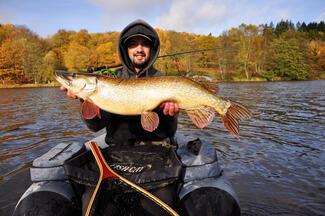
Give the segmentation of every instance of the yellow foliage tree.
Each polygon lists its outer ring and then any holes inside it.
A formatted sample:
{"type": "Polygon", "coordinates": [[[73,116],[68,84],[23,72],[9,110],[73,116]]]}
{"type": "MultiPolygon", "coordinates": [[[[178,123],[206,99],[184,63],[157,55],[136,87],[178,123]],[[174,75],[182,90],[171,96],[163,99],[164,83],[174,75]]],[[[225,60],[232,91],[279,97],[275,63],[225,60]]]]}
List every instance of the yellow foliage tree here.
{"type": "Polygon", "coordinates": [[[71,42],[75,42],[82,46],[87,46],[90,39],[91,38],[87,30],[85,29],[81,29],[79,32],[71,34],[71,42]]]}
{"type": "Polygon", "coordinates": [[[84,69],[88,67],[89,65],[90,55],[91,53],[88,47],[84,46],[81,45],[75,42],[71,42],[69,46],[67,51],[64,54],[64,61],[65,65],[69,71],[79,71],[84,69]]]}
{"type": "Polygon", "coordinates": [[[13,80],[20,82],[24,81],[24,66],[23,68],[24,62],[24,58],[26,50],[26,41],[25,39],[13,40],[9,38],[2,43],[0,47],[0,79],[13,80]]]}
{"type": "Polygon", "coordinates": [[[96,58],[96,62],[98,66],[106,66],[110,65],[115,64],[118,62],[118,56],[115,48],[112,42],[106,42],[108,43],[100,44],[96,49],[95,53],[96,58]]]}

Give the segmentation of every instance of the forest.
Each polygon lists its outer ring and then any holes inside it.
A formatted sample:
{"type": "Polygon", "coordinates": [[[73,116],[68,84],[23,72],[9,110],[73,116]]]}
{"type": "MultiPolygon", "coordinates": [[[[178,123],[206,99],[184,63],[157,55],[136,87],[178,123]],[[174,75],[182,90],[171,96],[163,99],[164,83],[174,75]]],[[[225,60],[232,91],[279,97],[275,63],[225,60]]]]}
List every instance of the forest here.
{"type": "MultiPolygon", "coordinates": [[[[193,74],[206,75],[220,81],[266,81],[289,80],[306,80],[325,79],[325,22],[295,23],[287,20],[283,20],[275,24],[271,23],[258,25],[242,24],[238,27],[229,29],[218,36],[208,35],[201,35],[185,32],[168,31],[161,29],[156,29],[160,37],[161,43],[160,57],[155,64],[156,68],[169,75],[182,75],[193,74]]],[[[0,24],[0,84],[13,84],[32,83],[37,84],[50,83],[54,81],[53,72],[59,69],[70,71],[84,71],[91,67],[109,66],[119,64],[117,49],[117,44],[119,32],[90,33],[85,29],[74,31],[60,29],[53,35],[46,38],[41,37],[24,26],[9,24],[0,24]]]]}

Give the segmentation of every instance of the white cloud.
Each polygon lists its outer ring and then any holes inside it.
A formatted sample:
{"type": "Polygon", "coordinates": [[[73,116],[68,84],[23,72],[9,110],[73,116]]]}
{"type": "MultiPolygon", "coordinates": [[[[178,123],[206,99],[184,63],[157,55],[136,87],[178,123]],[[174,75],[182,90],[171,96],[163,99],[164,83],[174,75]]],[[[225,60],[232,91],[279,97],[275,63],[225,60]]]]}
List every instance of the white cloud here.
{"type": "Polygon", "coordinates": [[[209,33],[208,31],[218,25],[218,23],[223,22],[226,18],[227,12],[226,5],[218,1],[212,0],[174,0],[171,5],[168,11],[162,14],[158,19],[157,25],[162,28],[171,29],[178,31],[201,32],[205,32],[209,33]]]}
{"type": "MultiPolygon", "coordinates": [[[[254,0],[162,0],[86,0],[100,7],[103,11],[102,26],[106,29],[121,31],[124,26],[136,19],[143,19],[155,27],[178,31],[183,31],[204,34],[212,33],[217,35],[230,28],[237,27],[242,23],[258,25],[271,22],[275,23],[281,20],[291,19],[295,17],[303,16],[304,8],[302,4],[294,10],[291,3],[285,0],[262,1],[254,0]]],[[[325,11],[319,15],[318,20],[324,20],[325,16],[325,11]]]]}
{"type": "Polygon", "coordinates": [[[225,20],[227,15],[226,4],[219,0],[131,0],[87,0],[90,2],[98,6],[103,9],[105,15],[103,16],[102,21],[103,25],[108,29],[121,30],[121,26],[125,26],[130,22],[136,19],[143,19],[151,24],[155,27],[159,27],[179,31],[185,31],[199,33],[205,33],[214,32],[219,24],[225,20]]]}
{"type": "Polygon", "coordinates": [[[137,19],[143,19],[152,24],[153,17],[157,16],[162,11],[164,11],[166,7],[168,7],[170,0],[88,0],[89,2],[99,6],[103,11],[103,21],[102,19],[103,24],[111,29],[111,28],[121,31],[120,26],[127,25],[128,23],[137,19]]]}

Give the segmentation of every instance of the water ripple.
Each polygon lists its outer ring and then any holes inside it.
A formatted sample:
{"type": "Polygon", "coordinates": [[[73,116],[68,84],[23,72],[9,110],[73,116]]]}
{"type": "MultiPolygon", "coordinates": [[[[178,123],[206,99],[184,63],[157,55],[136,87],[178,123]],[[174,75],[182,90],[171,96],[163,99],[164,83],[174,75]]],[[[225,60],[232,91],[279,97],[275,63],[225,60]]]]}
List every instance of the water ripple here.
{"type": "MultiPolygon", "coordinates": [[[[322,215],[325,210],[325,169],[323,165],[325,160],[324,148],[325,144],[325,81],[311,81],[307,82],[242,83],[220,83],[220,95],[241,103],[248,107],[253,113],[252,120],[240,123],[240,139],[234,138],[223,126],[218,118],[205,129],[197,129],[185,114],[180,115],[178,128],[189,140],[199,137],[215,144],[220,163],[233,183],[239,196],[243,215],[322,215]]],[[[17,172],[28,168],[33,160],[61,142],[86,142],[92,135],[80,119],[79,113],[80,105],[79,101],[66,99],[64,95],[56,88],[46,89],[0,89],[0,181],[9,181],[17,172]]]]}

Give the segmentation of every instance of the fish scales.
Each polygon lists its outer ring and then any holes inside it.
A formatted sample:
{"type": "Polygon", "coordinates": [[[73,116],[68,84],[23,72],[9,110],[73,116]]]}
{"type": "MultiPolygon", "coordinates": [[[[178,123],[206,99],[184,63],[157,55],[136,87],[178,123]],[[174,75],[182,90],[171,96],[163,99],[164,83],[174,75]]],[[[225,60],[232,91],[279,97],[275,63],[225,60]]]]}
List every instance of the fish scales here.
{"type": "Polygon", "coordinates": [[[100,79],[98,82],[97,92],[89,97],[92,101],[96,101],[96,104],[101,108],[107,109],[107,111],[123,115],[138,115],[147,110],[152,110],[165,101],[173,101],[178,103],[181,109],[191,108],[192,109],[204,105],[211,105],[216,102],[215,97],[209,93],[206,89],[196,87],[198,86],[193,85],[192,81],[184,78],[180,80],[173,77],[169,77],[163,80],[158,77],[154,77],[149,79],[123,80],[117,80],[117,84],[110,80],[104,79],[100,79]]]}

